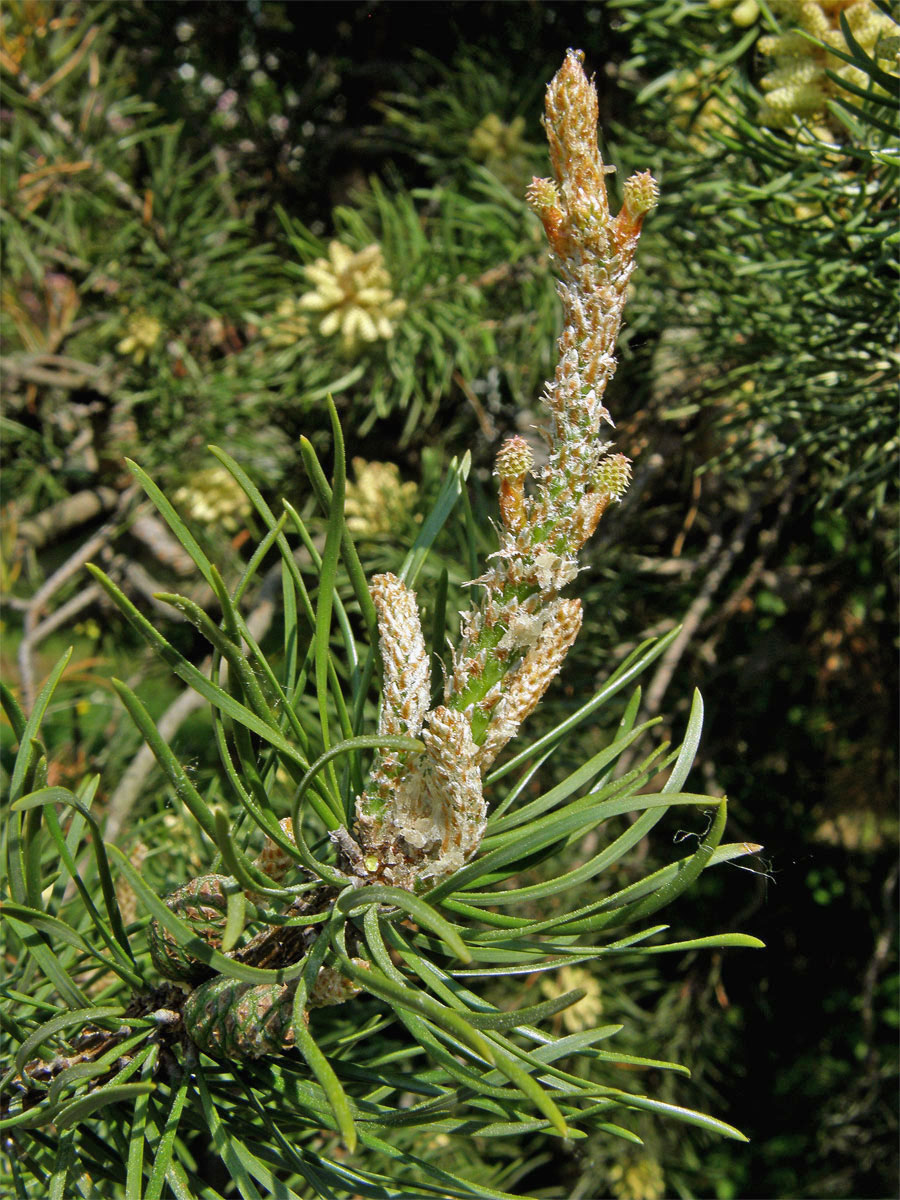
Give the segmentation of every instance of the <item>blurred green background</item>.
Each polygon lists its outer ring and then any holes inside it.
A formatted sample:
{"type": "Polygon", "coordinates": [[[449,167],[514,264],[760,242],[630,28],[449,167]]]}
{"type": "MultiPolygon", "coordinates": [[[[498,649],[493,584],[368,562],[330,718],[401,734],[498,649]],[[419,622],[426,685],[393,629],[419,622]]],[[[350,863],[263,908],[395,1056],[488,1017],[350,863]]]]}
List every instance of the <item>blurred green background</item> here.
{"type": "MultiPolygon", "coordinates": [[[[896,26],[884,4],[636,3],[43,3],[7,0],[2,10],[3,394],[2,668],[27,700],[65,644],[77,649],[49,725],[57,783],[99,769],[122,840],[154,785],[152,774],[123,787],[140,742],[116,704],[107,679],[154,680],[158,717],[179,692],[88,585],[82,563],[97,559],[150,611],[154,591],[180,577],[176,550],[130,491],[122,457],[135,457],[192,518],[199,535],[236,572],[256,531],[204,448],[212,441],[236,455],[265,493],[313,511],[296,444],[302,433],[327,457],[326,393],[335,395],[355,469],[349,508],[367,571],[397,567],[452,455],[472,451],[471,499],[491,549],[492,459],[503,436],[533,429],[542,381],[552,372],[558,310],[542,233],[522,200],[531,175],[548,172],[540,120],[543,91],[569,46],[582,48],[599,90],[605,156],[619,171],[653,170],[662,199],[643,234],[618,371],[607,397],[618,449],[635,460],[632,491],[603,522],[578,583],[586,626],[545,718],[575,705],[643,638],[684,622],[687,633],[645,686],[645,708],[683,726],[694,685],[703,691],[707,717],[694,788],[730,796],[733,837],[765,845],[750,865],[703,877],[674,913],[679,937],[736,927],[764,938],[768,951],[657,959],[659,970],[601,978],[593,1000],[610,1020],[626,1019],[636,1052],[685,1061],[695,1079],[657,1081],[663,1098],[705,1106],[749,1135],[746,1148],[648,1122],[640,1155],[600,1142],[537,1164],[519,1185],[533,1195],[595,1197],[885,1197],[897,1195],[897,839],[896,26]],[[809,32],[841,53],[773,40],[811,16],[809,32]]],[[[177,744],[203,776],[206,718],[197,710],[177,725],[177,744]]],[[[470,577],[461,525],[438,548],[454,584],[470,577]]],[[[168,633],[184,652],[196,647],[185,625],[168,633]]]]}

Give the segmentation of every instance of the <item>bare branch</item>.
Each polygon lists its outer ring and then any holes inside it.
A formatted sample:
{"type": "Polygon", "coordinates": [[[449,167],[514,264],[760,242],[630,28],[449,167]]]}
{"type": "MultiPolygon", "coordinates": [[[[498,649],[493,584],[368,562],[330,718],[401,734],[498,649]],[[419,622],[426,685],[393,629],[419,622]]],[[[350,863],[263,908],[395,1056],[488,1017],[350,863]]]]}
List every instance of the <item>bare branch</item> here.
{"type": "Polygon", "coordinates": [[[18,651],[18,663],[22,692],[22,705],[26,712],[30,712],[35,699],[35,673],[33,653],[42,636],[40,618],[53,596],[93,557],[107,545],[118,528],[123,515],[138,489],[135,485],[120,494],[114,516],[81,545],[73,553],[45,582],[33,596],[24,611],[23,635],[18,651]]]}

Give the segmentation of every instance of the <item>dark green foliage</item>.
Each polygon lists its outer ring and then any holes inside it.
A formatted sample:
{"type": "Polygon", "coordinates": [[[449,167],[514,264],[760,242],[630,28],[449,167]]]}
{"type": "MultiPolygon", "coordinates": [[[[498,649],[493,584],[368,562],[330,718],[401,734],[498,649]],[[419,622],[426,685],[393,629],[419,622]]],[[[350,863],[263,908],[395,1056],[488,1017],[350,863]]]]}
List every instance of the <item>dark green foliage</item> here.
{"type": "MultiPolygon", "coordinates": [[[[364,369],[338,357],[330,390],[335,396],[363,385],[368,408],[358,430],[363,435],[396,408],[403,410],[401,444],[411,439],[424,423],[430,426],[447,397],[481,385],[490,368],[497,377],[491,385],[497,394],[510,395],[519,403],[533,396],[551,369],[550,357],[532,353],[534,345],[552,346],[557,310],[540,226],[524,203],[524,189],[514,196],[492,174],[468,164],[464,184],[403,191],[396,179],[390,192],[376,180],[356,195],[354,207],[342,206],[333,210],[334,236],[356,251],[377,242],[382,248],[386,266],[407,309],[391,342],[374,348],[364,369]]],[[[288,267],[300,290],[308,290],[302,267],[325,252],[325,244],[297,221],[285,221],[286,231],[298,260],[288,267]]],[[[310,338],[288,352],[292,355],[334,353],[312,330],[310,338]]],[[[451,420],[451,429],[463,423],[451,420]]]]}
{"type": "Polygon", "coordinates": [[[322,432],[321,401],[330,391],[364,434],[396,407],[403,409],[407,439],[434,415],[441,399],[454,392],[473,421],[465,396],[485,389],[532,395],[551,364],[534,349],[551,346],[555,315],[553,289],[537,224],[526,210],[518,184],[512,194],[487,170],[466,165],[466,186],[409,189],[396,177],[389,187],[356,175],[359,203],[328,216],[333,234],[356,250],[381,242],[394,294],[406,304],[407,320],[396,323],[397,337],[343,350],[337,337],[316,337],[312,321],[286,320],[282,313],[313,287],[303,268],[325,249],[326,239],[295,217],[279,223],[239,144],[229,141],[199,148],[191,121],[166,120],[162,93],[152,102],[132,90],[143,54],[121,42],[134,13],[88,5],[40,25],[38,35],[16,11],[9,14],[9,35],[25,30],[3,87],[11,122],[5,150],[3,239],[6,269],[2,316],[8,359],[7,447],[16,454],[7,483],[20,506],[36,510],[88,484],[119,484],[121,456],[136,453],[170,483],[190,482],[209,440],[237,450],[275,488],[290,473],[290,445],[300,429],[313,438],[322,432]]]}
{"type": "MultiPolygon", "coordinates": [[[[650,235],[644,262],[655,282],[636,302],[635,325],[669,331],[656,359],[657,397],[666,420],[691,418],[715,429],[714,452],[732,474],[806,476],[820,506],[856,505],[871,515],[896,500],[896,375],[898,367],[896,313],[897,130],[893,122],[897,85],[888,53],[876,58],[851,40],[845,56],[869,83],[859,92],[837,78],[827,126],[798,119],[786,129],[769,129],[759,120],[760,94],[754,87],[769,61],[754,49],[759,35],[779,27],[763,16],[747,31],[692,6],[620,3],[632,57],[622,68],[623,79],[634,83],[641,128],[659,129],[658,152],[665,200],[650,235]]],[[[643,134],[632,142],[631,156],[647,155],[643,134]]],[[[829,60],[836,69],[843,61],[834,50],[829,60]]]]}

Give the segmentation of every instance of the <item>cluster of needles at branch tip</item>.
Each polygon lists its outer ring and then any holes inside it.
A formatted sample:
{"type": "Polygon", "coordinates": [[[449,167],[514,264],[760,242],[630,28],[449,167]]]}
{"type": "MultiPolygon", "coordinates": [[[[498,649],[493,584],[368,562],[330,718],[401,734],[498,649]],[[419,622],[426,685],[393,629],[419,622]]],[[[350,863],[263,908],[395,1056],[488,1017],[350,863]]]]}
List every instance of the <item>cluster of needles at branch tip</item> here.
{"type": "Polygon", "coordinates": [[[525,489],[534,461],[525,439],[514,437],[502,444],[495,462],[500,484],[500,545],[486,571],[476,579],[480,600],[463,615],[460,639],[445,680],[443,704],[429,712],[431,680],[415,595],[393,574],[379,575],[372,582],[384,669],[384,692],[379,733],[422,737],[424,751],[380,751],[364,791],[357,799],[355,830],[368,878],[412,890],[456,872],[476,851],[484,834],[487,812],[481,776],[540,701],[577,636],[582,620],[581,602],[559,594],[577,576],[577,553],[594,532],[606,508],[626,492],[631,467],[624,455],[611,453],[602,429],[613,424],[602,398],[615,369],[614,351],[643,217],[657,204],[658,187],[648,172],[636,174],[624,184],[624,205],[614,218],[610,212],[603,161],[597,145],[597,92],[583,71],[581,54],[571,50],[547,90],[544,121],[555,179],[534,179],[526,197],[543,224],[559,272],[563,319],[557,370],[542,396],[549,416],[547,461],[529,493],[525,489]]]}

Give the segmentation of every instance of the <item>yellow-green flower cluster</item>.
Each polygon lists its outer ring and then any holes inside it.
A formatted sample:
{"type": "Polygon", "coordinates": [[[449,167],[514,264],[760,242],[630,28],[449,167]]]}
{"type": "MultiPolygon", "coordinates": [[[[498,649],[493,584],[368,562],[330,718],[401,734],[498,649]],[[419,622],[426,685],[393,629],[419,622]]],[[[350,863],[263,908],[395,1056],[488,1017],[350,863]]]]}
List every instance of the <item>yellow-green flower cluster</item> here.
{"type": "MultiPolygon", "coordinates": [[[[761,37],[757,45],[759,52],[772,60],[772,68],[760,81],[765,97],[759,116],[762,123],[775,129],[791,126],[795,119],[828,121],[826,106],[828,99],[841,94],[841,86],[826,74],[827,69],[844,82],[863,89],[870,85],[868,76],[858,68],[828,52],[827,47],[846,53],[850,50],[839,21],[842,13],[855,40],[871,57],[888,57],[879,50],[880,40],[896,33],[897,25],[870,0],[791,0],[773,0],[772,9],[785,23],[795,27],[783,33],[761,37]],[[803,34],[819,40],[824,46],[818,45],[803,34]]],[[[825,123],[817,132],[829,137],[830,131],[825,123]]]]}
{"type": "Polygon", "coordinates": [[[524,118],[520,115],[508,124],[494,113],[489,113],[477,126],[470,137],[468,145],[469,154],[478,161],[486,161],[492,158],[506,158],[520,152],[523,146],[524,118]]]}
{"type": "Polygon", "coordinates": [[[525,120],[520,115],[507,124],[496,113],[488,113],[475,128],[469,138],[467,148],[469,155],[477,162],[482,163],[506,185],[512,187],[520,184],[527,169],[527,145],[524,138],[525,120]]]}
{"type": "Polygon", "coordinates": [[[388,533],[395,533],[410,521],[418,490],[414,481],[401,482],[398,465],[392,463],[370,462],[358,457],[352,460],[356,480],[347,482],[345,498],[345,514],[348,530],[366,538],[388,533]]]}
{"type": "Polygon", "coordinates": [[[315,289],[300,296],[299,309],[324,314],[317,329],[324,338],[340,334],[344,350],[350,354],[362,344],[391,339],[394,333],[396,320],[405,312],[405,301],[394,297],[391,278],[385,267],[380,246],[374,243],[356,252],[335,239],[329,244],[328,258],[321,258],[305,268],[305,274],[315,289]]]}
{"type": "Polygon", "coordinates": [[[715,9],[728,9],[733,23],[742,28],[749,27],[758,19],[760,12],[758,0],[710,0],[710,6],[715,9]]]}
{"type": "Polygon", "coordinates": [[[611,1191],[616,1200],[663,1200],[666,1194],[665,1176],[659,1163],[654,1158],[642,1157],[638,1158],[628,1158],[610,1168],[609,1177],[611,1191]]]}
{"type": "Polygon", "coordinates": [[[259,331],[272,348],[281,348],[291,346],[301,339],[309,330],[309,319],[301,310],[300,301],[295,297],[287,296],[280,301],[273,316],[259,331]]]}
{"type": "Polygon", "coordinates": [[[597,1026],[603,1012],[601,987],[595,976],[581,966],[562,967],[555,976],[545,975],[541,982],[541,991],[549,999],[554,999],[567,992],[577,989],[583,989],[585,993],[584,997],[561,1012],[560,1017],[563,1025],[568,1033],[577,1033],[597,1026]]]}
{"type": "Polygon", "coordinates": [[[232,475],[220,466],[200,470],[192,478],[190,483],[177,489],[172,500],[193,520],[206,525],[218,525],[228,531],[235,531],[250,512],[250,502],[232,475]]]}
{"type": "Polygon", "coordinates": [[[712,58],[700,61],[694,69],[677,71],[673,76],[667,90],[671,98],[671,112],[673,122],[688,131],[691,142],[698,151],[704,152],[713,147],[710,136],[728,125],[727,107],[715,93],[714,89],[718,80],[719,68],[712,58]]]}
{"type": "Polygon", "coordinates": [[[156,317],[137,311],[129,316],[126,325],[126,336],[118,342],[116,349],[118,353],[131,356],[135,363],[140,365],[157,344],[163,332],[163,325],[156,317]]]}

